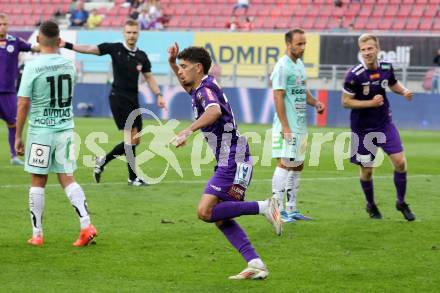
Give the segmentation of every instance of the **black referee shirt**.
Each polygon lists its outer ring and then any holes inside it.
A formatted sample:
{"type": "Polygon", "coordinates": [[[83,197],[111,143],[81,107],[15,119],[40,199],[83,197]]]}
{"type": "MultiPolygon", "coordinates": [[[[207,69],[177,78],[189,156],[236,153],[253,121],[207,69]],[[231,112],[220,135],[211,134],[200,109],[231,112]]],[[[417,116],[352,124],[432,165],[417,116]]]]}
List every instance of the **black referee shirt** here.
{"type": "Polygon", "coordinates": [[[139,73],[151,72],[151,64],[146,53],[138,49],[131,51],[125,47],[122,43],[103,43],[98,45],[101,56],[108,54],[111,56],[113,69],[114,80],[112,85],[114,92],[134,93],[138,94],[138,87],[139,73]]]}

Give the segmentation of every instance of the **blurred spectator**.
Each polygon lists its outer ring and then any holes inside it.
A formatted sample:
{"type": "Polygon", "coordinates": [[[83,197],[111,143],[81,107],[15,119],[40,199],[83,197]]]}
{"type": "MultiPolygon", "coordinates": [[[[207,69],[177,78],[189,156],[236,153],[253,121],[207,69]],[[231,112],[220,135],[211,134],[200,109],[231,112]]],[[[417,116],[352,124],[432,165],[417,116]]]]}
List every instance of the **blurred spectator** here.
{"type": "Polygon", "coordinates": [[[72,10],[70,20],[71,22],[71,26],[83,26],[87,21],[89,14],[84,8],[84,4],[80,1],[78,2],[77,3],[76,8],[73,12],[72,10]]]}
{"type": "Polygon", "coordinates": [[[245,22],[241,25],[241,29],[244,31],[249,31],[253,30],[253,18],[249,16],[246,16],[245,18],[245,22]]]}
{"type": "Polygon", "coordinates": [[[231,16],[230,21],[226,23],[225,27],[229,29],[231,31],[236,31],[240,26],[235,16],[231,16]]]}
{"type": "Polygon", "coordinates": [[[345,17],[341,16],[339,17],[338,17],[336,26],[332,28],[332,31],[335,32],[344,32],[348,30],[344,25],[344,18],[345,17]]]}
{"type": "Polygon", "coordinates": [[[100,26],[102,22],[103,18],[103,16],[98,14],[98,12],[96,8],[92,9],[90,14],[87,20],[87,25],[89,29],[93,29],[100,26]]]}
{"type": "Polygon", "coordinates": [[[433,60],[433,63],[437,65],[437,68],[434,70],[432,78],[432,93],[440,93],[440,49],[438,49],[437,53],[433,60]]]}
{"type": "Polygon", "coordinates": [[[162,15],[162,12],[160,8],[160,2],[155,0],[150,0],[149,7],[150,27],[150,29],[163,29],[163,25],[164,19],[162,15]]]}
{"type": "Polygon", "coordinates": [[[440,66],[440,49],[438,49],[437,53],[433,60],[433,64],[434,63],[438,66],[440,66]]]}
{"type": "Polygon", "coordinates": [[[334,3],[335,6],[338,7],[342,7],[343,3],[342,0],[335,0],[334,3]]]}
{"type": "Polygon", "coordinates": [[[68,9],[68,13],[72,14],[72,12],[76,9],[77,5],[76,0],[72,0],[72,1],[69,6],[68,9]]]}
{"type": "Polygon", "coordinates": [[[150,27],[151,20],[147,9],[144,8],[141,13],[138,17],[137,19],[140,25],[141,30],[148,30],[150,27]]]}
{"type": "Polygon", "coordinates": [[[235,14],[236,10],[242,8],[246,9],[245,10],[245,12],[246,14],[249,7],[249,0],[237,0],[236,4],[233,7],[233,14],[235,14]]]}

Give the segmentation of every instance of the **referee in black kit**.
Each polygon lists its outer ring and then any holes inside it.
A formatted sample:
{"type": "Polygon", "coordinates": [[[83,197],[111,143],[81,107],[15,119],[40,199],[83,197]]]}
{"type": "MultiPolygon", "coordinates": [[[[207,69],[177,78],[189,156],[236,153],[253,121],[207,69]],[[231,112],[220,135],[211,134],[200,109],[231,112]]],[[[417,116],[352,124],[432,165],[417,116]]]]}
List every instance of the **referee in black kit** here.
{"type": "Polygon", "coordinates": [[[60,46],[81,53],[98,55],[100,56],[109,54],[112,60],[114,79],[111,92],[109,97],[111,110],[118,129],[124,131],[124,137],[131,137],[131,142],[125,141],[128,145],[124,147],[124,141],[115,146],[112,151],[105,156],[96,158],[94,173],[94,180],[99,183],[106,164],[107,164],[117,156],[125,155],[125,149],[132,149],[134,155],[132,162],[128,163],[128,167],[129,175],[128,184],[135,186],[144,186],[149,185],[142,179],[137,177],[136,172],[130,166],[135,166],[135,147],[140,143],[140,138],[134,138],[137,133],[142,130],[142,117],[138,115],[131,129],[124,129],[127,118],[132,111],[139,108],[138,93],[138,87],[139,73],[142,73],[151,91],[157,96],[157,103],[160,108],[166,108],[164,100],[156,81],[151,72],[151,64],[146,53],[136,47],[139,34],[139,25],[137,21],[130,19],[124,23],[123,31],[125,43],[103,43],[96,46],[92,45],[78,45],[62,41],[60,46]]]}

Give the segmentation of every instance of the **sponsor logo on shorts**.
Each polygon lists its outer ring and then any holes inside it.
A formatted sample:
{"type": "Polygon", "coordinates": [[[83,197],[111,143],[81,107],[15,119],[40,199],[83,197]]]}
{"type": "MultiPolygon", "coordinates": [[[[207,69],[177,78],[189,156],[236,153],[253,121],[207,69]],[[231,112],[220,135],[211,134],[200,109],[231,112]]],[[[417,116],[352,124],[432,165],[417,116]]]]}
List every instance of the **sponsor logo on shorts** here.
{"type": "Polygon", "coordinates": [[[210,184],[210,188],[211,187],[215,190],[219,192],[221,191],[221,188],[217,186],[210,184]]]}

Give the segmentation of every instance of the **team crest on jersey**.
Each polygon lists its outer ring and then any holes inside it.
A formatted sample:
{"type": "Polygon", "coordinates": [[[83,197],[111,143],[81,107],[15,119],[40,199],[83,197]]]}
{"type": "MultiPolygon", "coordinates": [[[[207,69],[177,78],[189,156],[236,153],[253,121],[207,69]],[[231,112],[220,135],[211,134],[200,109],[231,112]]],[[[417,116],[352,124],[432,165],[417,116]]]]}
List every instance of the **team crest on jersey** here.
{"type": "Polygon", "coordinates": [[[142,69],[142,65],[141,64],[137,64],[136,68],[138,72],[139,70],[139,73],[142,69]]]}
{"type": "Polygon", "coordinates": [[[370,85],[369,81],[368,83],[364,83],[362,84],[363,86],[363,95],[368,95],[369,93],[370,85]]]}
{"type": "Polygon", "coordinates": [[[388,81],[389,80],[386,79],[382,80],[381,85],[382,88],[386,89],[388,86],[388,81]]]}
{"type": "Polygon", "coordinates": [[[13,51],[15,50],[13,45],[8,45],[6,48],[7,52],[11,53],[15,52],[13,51]]]}

